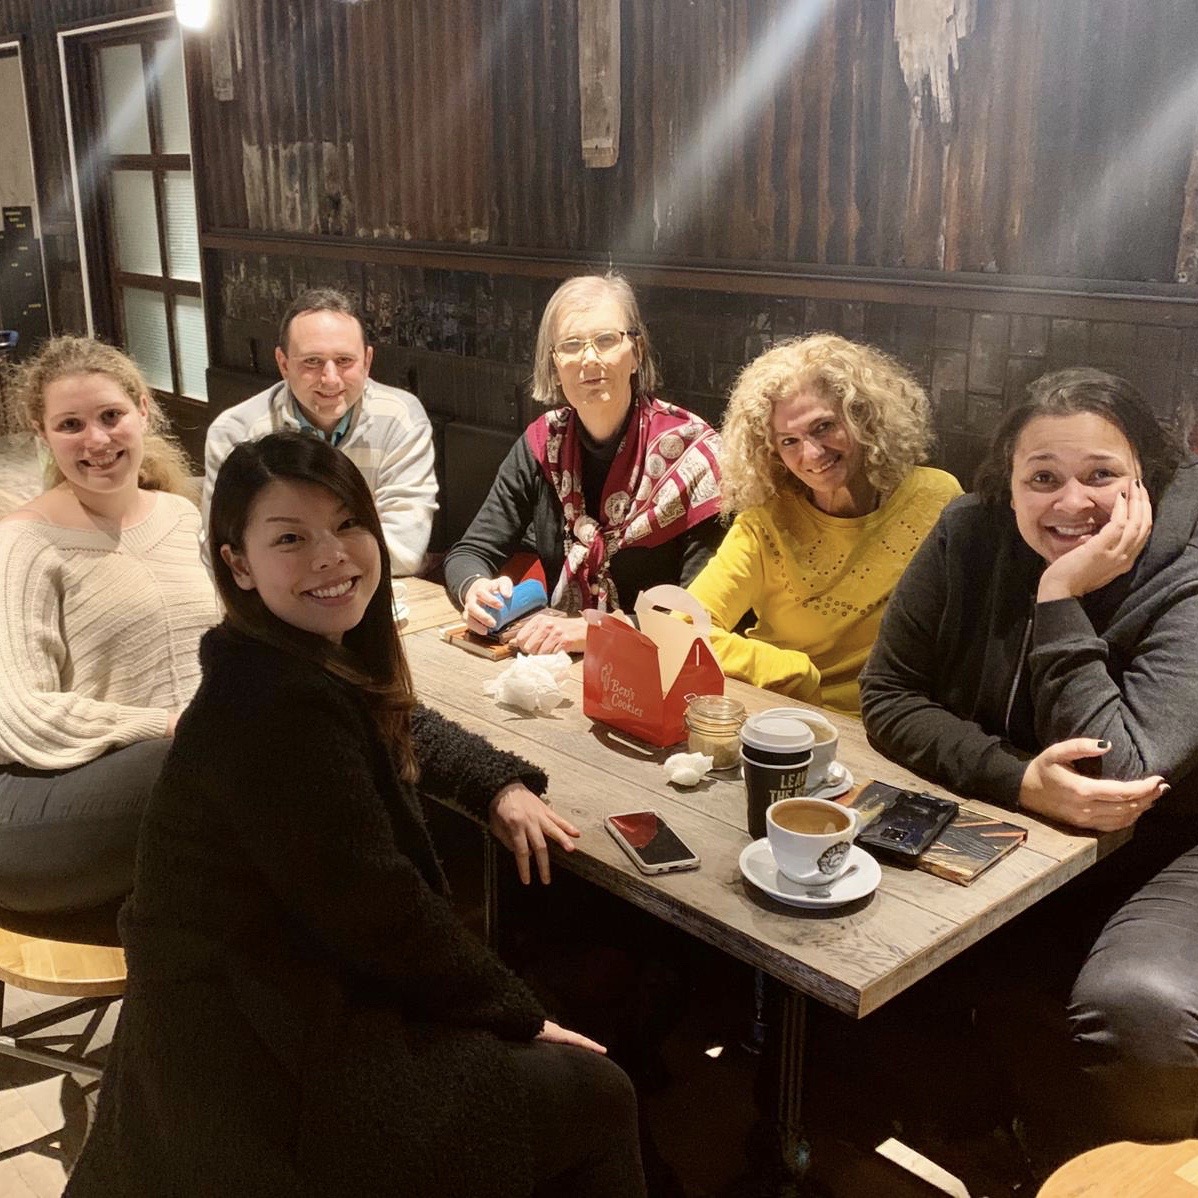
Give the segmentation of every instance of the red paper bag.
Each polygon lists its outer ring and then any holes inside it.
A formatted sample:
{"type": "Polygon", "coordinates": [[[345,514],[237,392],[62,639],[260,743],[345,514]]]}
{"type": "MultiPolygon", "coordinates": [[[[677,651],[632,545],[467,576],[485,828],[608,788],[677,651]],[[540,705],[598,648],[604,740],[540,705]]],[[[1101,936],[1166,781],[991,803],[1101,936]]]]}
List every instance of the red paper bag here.
{"type": "Polygon", "coordinates": [[[681,588],[664,584],[641,593],[635,608],[640,630],[621,614],[589,613],[584,668],[584,714],[661,748],[686,739],[685,712],[690,695],[724,693],[724,676],[708,640],[710,617],[697,601],[681,588]],[[676,611],[689,615],[694,623],[686,623],[669,613],[676,611]]]}

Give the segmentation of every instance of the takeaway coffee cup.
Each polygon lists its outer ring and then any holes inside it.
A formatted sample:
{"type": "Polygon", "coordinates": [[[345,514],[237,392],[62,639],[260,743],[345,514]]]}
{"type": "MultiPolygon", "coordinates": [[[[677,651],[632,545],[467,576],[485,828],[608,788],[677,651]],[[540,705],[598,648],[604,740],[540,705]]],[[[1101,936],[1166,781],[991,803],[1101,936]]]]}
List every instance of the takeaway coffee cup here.
{"type": "Polygon", "coordinates": [[[766,810],[773,803],[786,798],[802,795],[806,788],[814,735],[804,721],[795,717],[791,709],[780,708],[750,716],[740,728],[741,754],[747,801],[747,824],[750,835],[756,840],[766,835],[766,810]]]}
{"type": "Polygon", "coordinates": [[[810,798],[793,798],[774,803],[767,811],[767,832],[770,848],[780,872],[799,885],[816,886],[825,885],[840,876],[848,866],[849,850],[858,830],[857,812],[830,801],[810,798]]]}
{"type": "Polygon", "coordinates": [[[836,759],[839,737],[836,727],[825,717],[817,712],[801,708],[776,708],[760,713],[762,717],[772,716],[778,713],[787,713],[789,718],[803,721],[813,734],[812,757],[807,776],[806,793],[811,794],[835,780],[833,768],[836,759]]]}

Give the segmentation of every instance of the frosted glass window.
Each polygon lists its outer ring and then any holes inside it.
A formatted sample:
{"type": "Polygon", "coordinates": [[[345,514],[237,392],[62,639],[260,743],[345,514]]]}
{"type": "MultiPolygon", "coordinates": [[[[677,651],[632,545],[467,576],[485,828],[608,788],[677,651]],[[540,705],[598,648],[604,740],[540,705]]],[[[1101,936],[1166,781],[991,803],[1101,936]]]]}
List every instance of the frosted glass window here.
{"type": "Polygon", "coordinates": [[[179,361],[181,394],[196,399],[207,400],[205,371],[208,363],[206,335],[202,302],[198,297],[178,296],[175,305],[175,320],[176,342],[179,361]]]}
{"type": "Polygon", "coordinates": [[[123,294],[127,347],[128,352],[138,364],[151,387],[167,392],[173,392],[165,299],[160,292],[125,287],[123,294]]]}
{"type": "Polygon", "coordinates": [[[169,275],[173,278],[200,282],[200,258],[197,223],[191,171],[167,171],[164,177],[164,203],[166,219],[166,233],[169,275]]]}
{"type": "Polygon", "coordinates": [[[155,44],[154,63],[158,80],[162,130],[161,152],[168,154],[189,154],[190,143],[181,41],[177,35],[155,44]]]}
{"type": "Polygon", "coordinates": [[[117,241],[117,261],[119,269],[127,272],[161,277],[162,271],[152,173],[148,171],[116,170],[111,175],[113,215],[117,241]]]}
{"type": "Polygon", "coordinates": [[[147,154],[151,152],[147,106],[141,47],[137,44],[101,48],[99,52],[107,149],[111,154],[147,154]]]}

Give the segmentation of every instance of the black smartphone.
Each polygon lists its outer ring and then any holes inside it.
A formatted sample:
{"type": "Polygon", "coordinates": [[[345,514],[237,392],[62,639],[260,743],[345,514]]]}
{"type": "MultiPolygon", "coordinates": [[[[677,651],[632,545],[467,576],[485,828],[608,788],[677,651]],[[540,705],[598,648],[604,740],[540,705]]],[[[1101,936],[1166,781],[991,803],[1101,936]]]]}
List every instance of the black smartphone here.
{"type": "Polygon", "coordinates": [[[959,805],[954,801],[874,782],[864,789],[853,805],[862,810],[881,807],[880,813],[856,837],[858,844],[911,861],[927,850],[958,812],[959,805]]]}
{"type": "Polygon", "coordinates": [[[698,868],[701,860],[673,831],[657,811],[646,810],[610,816],[604,819],[604,826],[642,873],[653,874],[698,868]]]}

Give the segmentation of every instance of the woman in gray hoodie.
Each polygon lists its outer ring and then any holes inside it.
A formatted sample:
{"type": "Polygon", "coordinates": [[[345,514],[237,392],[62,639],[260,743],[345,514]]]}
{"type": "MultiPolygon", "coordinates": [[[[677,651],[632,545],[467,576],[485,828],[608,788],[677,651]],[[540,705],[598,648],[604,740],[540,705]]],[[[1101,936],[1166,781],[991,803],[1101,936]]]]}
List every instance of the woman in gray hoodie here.
{"type": "Polygon", "coordinates": [[[951,503],[914,558],[890,600],[873,653],[861,678],[862,713],[870,741],[890,758],[965,795],[1024,809],[1076,828],[1105,831],[1136,826],[1136,839],[1115,858],[1122,874],[1151,879],[1111,917],[1086,960],[1070,1001],[1070,1026],[1098,1090],[1093,1122],[1112,1138],[1177,1139],[1192,1135],[1198,1111],[1198,776],[1198,478],[1198,467],[1128,382],[1100,371],[1078,368],[1048,374],[1032,386],[1028,402],[1007,414],[979,475],[977,493],[951,503]]]}

